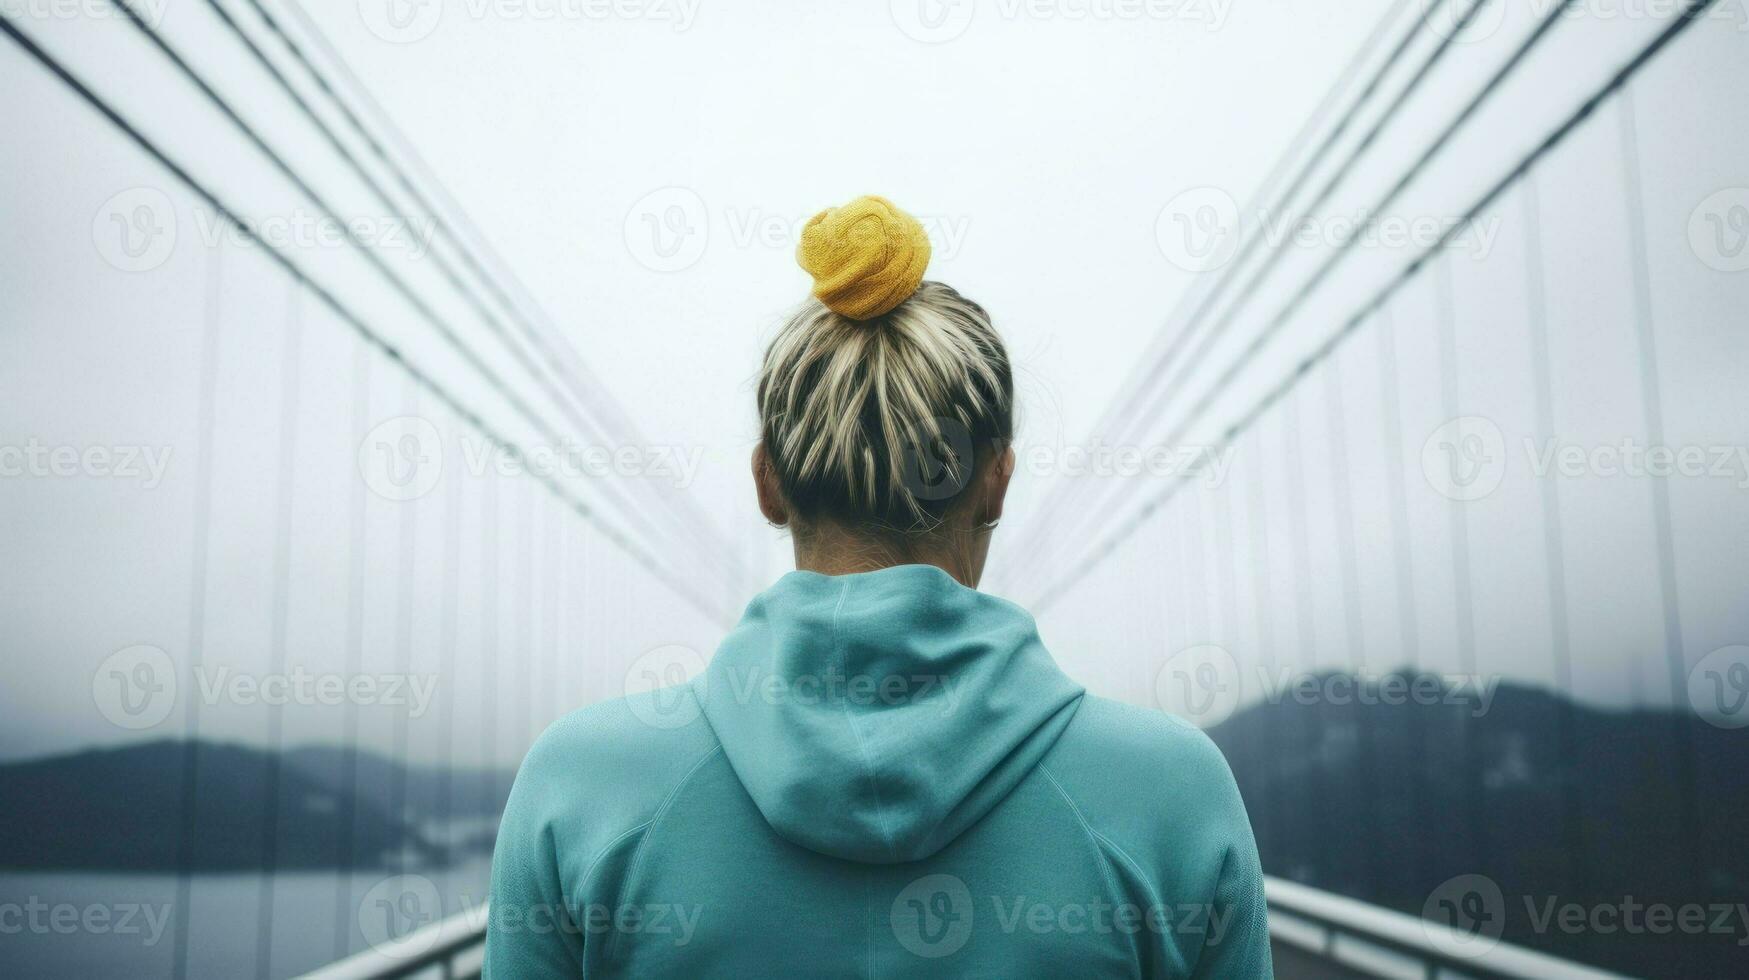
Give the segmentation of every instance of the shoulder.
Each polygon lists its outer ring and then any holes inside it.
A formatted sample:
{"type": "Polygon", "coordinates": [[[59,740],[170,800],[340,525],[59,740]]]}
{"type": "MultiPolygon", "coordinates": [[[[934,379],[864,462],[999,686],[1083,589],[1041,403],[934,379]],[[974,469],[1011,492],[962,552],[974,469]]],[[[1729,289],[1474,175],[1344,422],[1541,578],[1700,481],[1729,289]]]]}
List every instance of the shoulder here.
{"type": "Polygon", "coordinates": [[[602,701],[572,711],[553,722],[536,740],[524,760],[523,769],[554,776],[565,774],[581,779],[609,779],[621,774],[648,781],[679,761],[674,757],[690,750],[709,751],[717,741],[704,720],[691,684],[683,684],[602,701]]]}
{"type": "Polygon", "coordinates": [[[1165,713],[1088,694],[1071,724],[1043,763],[1091,828],[1140,863],[1157,869],[1168,863],[1188,861],[1219,867],[1234,844],[1252,846],[1249,822],[1230,768],[1220,750],[1199,728],[1165,713]]]}
{"type": "Polygon", "coordinates": [[[1072,760],[1101,770],[1122,769],[1149,782],[1170,784],[1175,788],[1219,789],[1233,783],[1230,770],[1222,753],[1210,738],[1199,729],[1174,715],[1088,694],[1052,756],[1062,761],[1072,760]]]}
{"type": "Polygon", "coordinates": [[[516,777],[503,822],[505,832],[547,835],[582,854],[599,851],[624,834],[648,822],[672,792],[699,766],[716,754],[718,742],[699,711],[689,684],[595,703],[571,712],[551,724],[527,752],[516,777]]]}

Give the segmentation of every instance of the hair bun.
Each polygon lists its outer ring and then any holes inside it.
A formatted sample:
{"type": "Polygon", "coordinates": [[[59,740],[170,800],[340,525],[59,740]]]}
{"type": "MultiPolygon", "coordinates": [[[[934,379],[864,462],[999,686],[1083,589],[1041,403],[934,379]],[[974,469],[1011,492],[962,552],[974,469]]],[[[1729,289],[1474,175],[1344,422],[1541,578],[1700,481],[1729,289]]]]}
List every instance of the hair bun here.
{"type": "Polygon", "coordinates": [[[797,262],[814,280],[813,294],[835,312],[854,320],[865,320],[885,314],[916,292],[931,256],[931,245],[920,221],[880,196],[864,195],[839,208],[829,208],[812,217],[804,227],[797,250],[797,262]]]}

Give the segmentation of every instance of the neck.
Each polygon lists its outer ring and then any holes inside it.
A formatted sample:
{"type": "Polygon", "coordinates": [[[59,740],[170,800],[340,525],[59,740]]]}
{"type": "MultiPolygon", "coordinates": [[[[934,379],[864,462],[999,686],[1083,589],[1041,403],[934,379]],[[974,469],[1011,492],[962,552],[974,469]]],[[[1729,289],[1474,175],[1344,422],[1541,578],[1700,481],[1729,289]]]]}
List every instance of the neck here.
{"type": "MultiPolygon", "coordinates": [[[[893,542],[853,533],[839,527],[816,527],[794,533],[793,541],[796,569],[832,576],[865,573],[905,564],[923,564],[938,567],[968,588],[976,588],[981,577],[983,549],[973,540],[979,535],[953,534],[943,543],[893,542]]],[[[987,544],[987,531],[982,536],[987,544]]]]}

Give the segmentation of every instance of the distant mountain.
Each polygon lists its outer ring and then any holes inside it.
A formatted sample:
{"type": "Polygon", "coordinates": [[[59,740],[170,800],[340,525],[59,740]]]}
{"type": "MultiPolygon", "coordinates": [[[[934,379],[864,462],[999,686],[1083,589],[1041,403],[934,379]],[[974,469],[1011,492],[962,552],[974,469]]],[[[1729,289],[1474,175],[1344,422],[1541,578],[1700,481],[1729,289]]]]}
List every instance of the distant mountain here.
{"type": "MultiPolygon", "coordinates": [[[[1749,730],[1722,730],[1681,711],[1600,711],[1538,689],[1501,685],[1487,702],[1432,675],[1397,672],[1435,697],[1405,700],[1382,697],[1376,686],[1336,673],[1317,678],[1320,689],[1358,692],[1353,698],[1281,698],[1247,708],[1209,732],[1231,763],[1246,801],[1267,872],[1418,916],[1440,885],[1459,875],[1484,874],[1502,889],[1505,940],[1640,977],[1742,977],[1749,944],[1749,870],[1749,730]],[[1593,910],[1624,906],[1704,907],[1709,927],[1723,922],[1723,931],[1564,930],[1536,923],[1550,904],[1593,910]]],[[[246,747],[200,742],[189,868],[204,871],[260,869],[269,857],[282,869],[389,866],[400,856],[440,862],[488,848],[513,775],[508,771],[406,767],[380,756],[329,747],[298,748],[277,755],[246,747]],[[279,806],[271,837],[264,799],[276,763],[279,806]]],[[[181,831],[182,769],[187,742],[161,741],[0,765],[0,869],[176,870],[181,831]]]]}
{"type": "Polygon", "coordinates": [[[287,750],[282,756],[286,765],[327,786],[343,785],[350,755],[356,792],[388,811],[398,795],[403,812],[414,821],[476,817],[496,817],[501,813],[515,775],[514,769],[452,769],[404,766],[384,756],[362,752],[353,753],[337,746],[308,746],[287,750]]]}
{"type": "Polygon", "coordinates": [[[1539,689],[1501,685],[1485,708],[1476,693],[1406,669],[1397,672],[1438,695],[1383,704],[1377,687],[1340,674],[1319,677],[1322,689],[1358,691],[1357,698],[1281,698],[1248,708],[1208,732],[1225,753],[1241,786],[1267,872],[1419,916],[1436,887],[1458,875],[1481,874],[1495,881],[1505,896],[1504,940],[1635,975],[1660,977],[1743,976],[1749,953],[1749,912],[1732,908],[1749,900],[1749,732],[1724,730],[1682,711],[1599,711],[1539,689]],[[1589,928],[1565,932],[1541,914],[1552,905],[1612,910],[1625,904],[1707,907],[1707,922],[1727,921],[1734,932],[1697,935],[1589,928]]]}
{"type": "MultiPolygon", "coordinates": [[[[490,846],[491,832],[459,836],[444,834],[442,825],[453,821],[496,822],[513,773],[466,770],[453,772],[404,766],[374,754],[329,748],[294,749],[278,755],[249,747],[202,741],[198,748],[186,867],[196,871],[354,867],[387,867],[403,856],[423,863],[440,862],[490,846]],[[271,813],[266,799],[277,775],[277,805],[271,813]]],[[[168,871],[184,866],[177,853],[183,834],[183,778],[188,742],[163,740],[111,749],[93,750],[0,766],[0,868],[168,871]]]]}

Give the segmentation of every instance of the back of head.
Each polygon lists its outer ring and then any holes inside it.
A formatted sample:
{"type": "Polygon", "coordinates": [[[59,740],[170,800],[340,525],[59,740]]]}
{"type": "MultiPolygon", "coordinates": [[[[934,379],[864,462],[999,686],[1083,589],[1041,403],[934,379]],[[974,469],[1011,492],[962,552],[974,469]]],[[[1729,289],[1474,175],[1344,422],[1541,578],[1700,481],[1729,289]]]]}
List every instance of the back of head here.
{"type": "Polygon", "coordinates": [[[797,258],[815,280],[814,296],[790,317],[766,352],[757,388],[763,446],[793,521],[803,534],[824,522],[847,530],[889,538],[934,535],[961,513],[979,472],[1003,453],[1013,434],[1013,381],[1009,358],[984,309],[946,284],[922,281],[930,246],[919,222],[881,198],[865,197],[815,216],[805,227],[797,258]]]}

